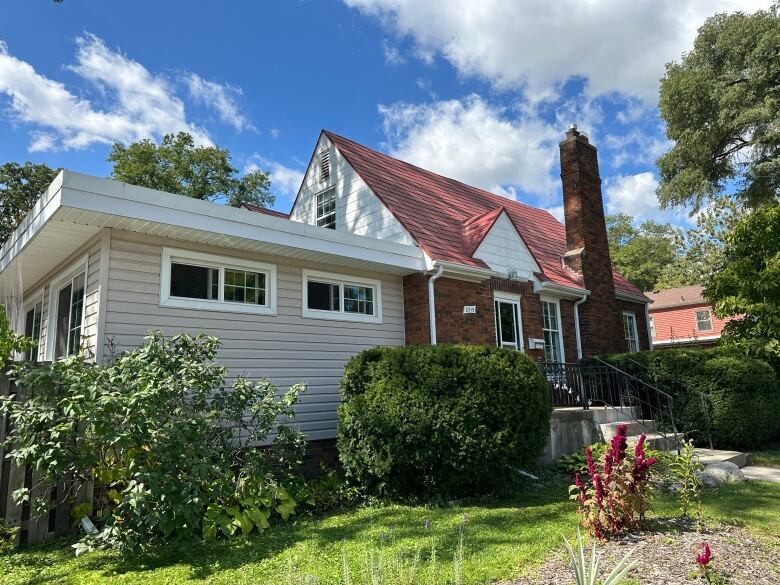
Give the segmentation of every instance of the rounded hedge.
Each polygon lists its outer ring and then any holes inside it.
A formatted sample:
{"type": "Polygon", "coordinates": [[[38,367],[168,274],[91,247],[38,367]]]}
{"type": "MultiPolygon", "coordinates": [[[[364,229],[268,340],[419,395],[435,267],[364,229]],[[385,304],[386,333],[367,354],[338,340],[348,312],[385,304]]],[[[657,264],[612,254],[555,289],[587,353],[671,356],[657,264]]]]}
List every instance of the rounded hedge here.
{"type": "Polygon", "coordinates": [[[454,497],[487,493],[504,484],[520,468],[533,464],[543,451],[548,435],[551,409],[547,384],[533,362],[523,353],[487,346],[443,345],[421,346],[375,348],[363,352],[348,361],[341,384],[342,404],[339,409],[338,447],[347,477],[377,495],[396,497],[454,497]]]}
{"type": "Polygon", "coordinates": [[[775,369],[765,361],[739,353],[731,348],[710,349],[676,349],[609,356],[608,361],[621,364],[638,377],[647,379],[661,389],[671,393],[674,399],[674,413],[678,430],[689,432],[696,443],[705,446],[707,442],[705,413],[699,396],[694,390],[702,391],[709,399],[709,414],[715,448],[730,449],[750,449],[764,445],[780,436],[780,387],[775,369]],[[645,366],[633,368],[627,357],[645,366]],[[683,387],[673,382],[680,381],[683,387]]]}

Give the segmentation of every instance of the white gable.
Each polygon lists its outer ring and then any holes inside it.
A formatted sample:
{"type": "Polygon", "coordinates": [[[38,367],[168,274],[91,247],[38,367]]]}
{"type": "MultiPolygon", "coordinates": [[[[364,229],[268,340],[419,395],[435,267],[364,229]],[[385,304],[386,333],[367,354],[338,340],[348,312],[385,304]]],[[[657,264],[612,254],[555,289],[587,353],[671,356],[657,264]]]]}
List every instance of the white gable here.
{"type": "Polygon", "coordinates": [[[390,241],[408,245],[415,245],[414,240],[376,195],[372,191],[325,135],[320,138],[313,158],[306,172],[299,196],[290,214],[291,220],[314,225],[316,218],[316,194],[334,186],[336,191],[336,230],[390,241]],[[320,154],[326,149],[330,149],[330,177],[322,178],[320,170],[320,154]]]}
{"type": "Polygon", "coordinates": [[[499,216],[474,253],[473,257],[483,260],[490,268],[503,274],[509,274],[514,272],[521,276],[529,277],[531,273],[540,270],[530,252],[520,237],[506,213],[502,212],[499,216]]]}

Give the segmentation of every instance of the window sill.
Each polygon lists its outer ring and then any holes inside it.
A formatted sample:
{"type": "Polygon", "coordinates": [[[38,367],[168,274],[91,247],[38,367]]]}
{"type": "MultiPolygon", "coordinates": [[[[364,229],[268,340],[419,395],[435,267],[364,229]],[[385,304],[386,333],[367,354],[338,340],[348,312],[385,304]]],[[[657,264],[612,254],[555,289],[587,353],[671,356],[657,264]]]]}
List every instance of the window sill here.
{"type": "Polygon", "coordinates": [[[329,311],[308,309],[304,309],[302,313],[302,317],[306,318],[354,322],[382,324],[382,320],[379,316],[345,313],[334,311],[329,311]]]}
{"type": "Polygon", "coordinates": [[[203,311],[214,311],[236,313],[268,315],[275,316],[277,313],[275,307],[216,301],[175,298],[167,298],[160,302],[160,307],[191,309],[203,311]]]}

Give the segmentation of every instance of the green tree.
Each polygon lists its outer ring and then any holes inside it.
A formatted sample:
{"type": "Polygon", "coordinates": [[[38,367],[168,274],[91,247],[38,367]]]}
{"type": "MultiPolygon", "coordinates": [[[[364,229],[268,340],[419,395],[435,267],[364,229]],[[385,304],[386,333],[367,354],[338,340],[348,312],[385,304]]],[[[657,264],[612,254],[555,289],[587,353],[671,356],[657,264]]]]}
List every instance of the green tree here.
{"type": "Polygon", "coordinates": [[[780,204],[765,206],[750,213],[739,221],[727,237],[719,270],[714,273],[707,284],[704,295],[706,299],[712,303],[715,314],[721,318],[729,316],[744,316],[727,323],[724,339],[728,342],[744,346],[750,352],[769,359],[776,364],[780,363],[780,204]]]}
{"type": "Polygon", "coordinates": [[[113,164],[111,177],[120,181],[203,200],[223,202],[231,206],[239,207],[246,202],[266,206],[273,205],[274,197],[270,190],[270,178],[266,172],[255,171],[239,176],[238,171],[231,163],[231,156],[229,150],[213,146],[196,146],[191,135],[184,132],[166,134],[159,145],[147,138],[126,146],[118,142],[113,145],[107,160],[113,164]]]}
{"type": "Polygon", "coordinates": [[[714,15],[699,30],[692,50],[684,54],[680,62],[669,63],[660,88],[660,114],[666,125],[666,134],[675,145],[658,160],[661,181],[657,191],[661,206],[688,204],[698,208],[711,198],[730,193],[750,207],[776,202],[780,189],[780,32],[780,3],[750,15],[741,12],[714,15]]]}
{"type": "Polygon", "coordinates": [[[13,231],[31,209],[37,200],[53,180],[58,172],[44,164],[39,164],[28,162],[21,164],[13,162],[9,162],[0,166],[0,245],[6,241],[13,231]]]}
{"type": "Polygon", "coordinates": [[[607,230],[612,262],[625,277],[642,290],[652,290],[656,285],[665,267],[675,262],[682,247],[683,235],[681,230],[670,225],[648,220],[637,227],[634,223],[634,218],[624,213],[607,215],[607,230]]]}
{"type": "Polygon", "coordinates": [[[676,258],[674,262],[665,266],[656,285],[658,289],[670,288],[696,284],[706,284],[708,278],[718,270],[722,262],[723,249],[726,236],[731,231],[744,210],[737,202],[727,197],[722,197],[714,200],[703,209],[696,219],[697,227],[687,231],[685,237],[684,252],[676,258]]]}

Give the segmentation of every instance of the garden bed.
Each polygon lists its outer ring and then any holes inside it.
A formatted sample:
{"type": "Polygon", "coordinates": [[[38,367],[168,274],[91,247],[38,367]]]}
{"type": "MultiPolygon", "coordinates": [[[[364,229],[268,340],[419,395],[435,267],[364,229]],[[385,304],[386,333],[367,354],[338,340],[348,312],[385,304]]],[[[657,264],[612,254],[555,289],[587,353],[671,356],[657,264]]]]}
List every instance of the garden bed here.
{"type": "MultiPolygon", "coordinates": [[[[673,518],[653,521],[648,530],[637,532],[597,545],[602,557],[600,579],[605,579],[613,567],[630,551],[637,566],[628,574],[635,582],[657,585],[688,585],[698,580],[697,567],[694,558],[695,552],[706,541],[712,549],[712,566],[716,574],[723,581],[713,581],[743,585],[765,585],[780,583],[780,564],[768,544],[758,541],[747,529],[723,524],[697,529],[696,523],[673,518]]],[[[505,585],[555,585],[571,582],[572,577],[568,562],[561,549],[560,554],[551,557],[531,575],[509,582],[505,585]]]]}

